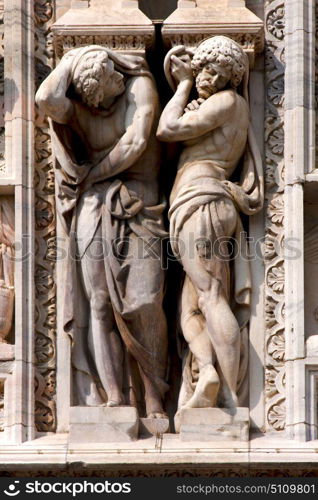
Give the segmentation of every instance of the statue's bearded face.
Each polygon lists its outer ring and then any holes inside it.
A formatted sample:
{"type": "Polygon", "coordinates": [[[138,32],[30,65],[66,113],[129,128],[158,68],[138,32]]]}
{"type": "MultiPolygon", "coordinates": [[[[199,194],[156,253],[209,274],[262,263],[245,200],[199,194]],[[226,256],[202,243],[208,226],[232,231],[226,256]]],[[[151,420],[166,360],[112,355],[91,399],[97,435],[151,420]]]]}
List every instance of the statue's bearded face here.
{"type": "Polygon", "coordinates": [[[229,82],[232,75],[231,68],[227,67],[221,67],[215,64],[207,63],[203,68],[198,74],[196,78],[196,86],[198,93],[199,97],[206,99],[212,95],[225,88],[229,82]]]}

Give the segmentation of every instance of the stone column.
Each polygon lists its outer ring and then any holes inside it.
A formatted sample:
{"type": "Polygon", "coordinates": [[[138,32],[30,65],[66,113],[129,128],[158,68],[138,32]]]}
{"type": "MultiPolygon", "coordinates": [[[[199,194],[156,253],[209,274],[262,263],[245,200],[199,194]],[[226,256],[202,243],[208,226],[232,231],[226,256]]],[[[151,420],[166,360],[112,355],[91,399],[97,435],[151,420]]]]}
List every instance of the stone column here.
{"type": "Polygon", "coordinates": [[[262,52],[263,46],[263,25],[261,20],[250,10],[246,8],[244,0],[217,0],[213,1],[207,0],[182,0],[178,2],[178,7],[163,23],[162,35],[165,43],[168,47],[180,44],[195,47],[199,42],[208,37],[215,35],[225,35],[231,37],[241,44],[248,55],[250,60],[250,66],[253,67],[254,63],[255,54],[262,52]]]}
{"type": "Polygon", "coordinates": [[[0,176],[0,192],[14,195],[16,256],[15,269],[15,337],[13,369],[9,389],[10,397],[5,393],[5,407],[8,440],[18,443],[34,438],[34,369],[33,364],[34,342],[34,201],[33,193],[34,109],[34,51],[33,3],[22,0],[5,0],[4,6],[5,16],[5,46],[4,50],[5,74],[4,98],[5,102],[5,167],[0,176]]]}
{"type": "MultiPolygon", "coordinates": [[[[299,0],[286,1],[286,65],[285,116],[285,161],[286,169],[285,184],[285,242],[291,242],[286,248],[285,272],[286,305],[286,429],[289,437],[303,441],[309,437],[308,405],[315,394],[311,394],[306,376],[309,364],[312,368],[313,360],[307,360],[305,349],[305,319],[304,308],[305,302],[304,283],[304,187],[307,173],[313,172],[315,165],[315,91],[314,87],[315,77],[314,65],[315,61],[315,7],[314,2],[299,0]],[[295,249],[299,251],[295,258],[295,249]]],[[[318,177],[312,174],[307,180],[317,182],[318,177]]],[[[315,363],[317,369],[317,357],[315,363]]]]}

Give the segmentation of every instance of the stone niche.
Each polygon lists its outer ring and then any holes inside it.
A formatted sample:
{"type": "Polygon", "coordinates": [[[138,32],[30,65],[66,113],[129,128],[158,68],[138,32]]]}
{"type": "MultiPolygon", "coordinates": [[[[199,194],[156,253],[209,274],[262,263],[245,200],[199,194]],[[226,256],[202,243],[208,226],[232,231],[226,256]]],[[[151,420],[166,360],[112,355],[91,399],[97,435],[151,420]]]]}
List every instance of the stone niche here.
{"type": "Polygon", "coordinates": [[[0,144],[0,256],[7,269],[0,271],[0,435],[2,467],[23,462],[52,467],[81,462],[87,468],[128,464],[137,468],[182,465],[202,469],[205,464],[241,464],[316,461],[318,351],[316,278],[318,273],[315,138],[316,122],[314,89],[316,26],[313,9],[301,0],[284,4],[283,0],[169,0],[160,3],[131,0],[35,0],[34,6],[19,0],[0,2],[0,15],[5,11],[0,59],[4,83],[0,88],[1,109],[0,144]],[[181,128],[187,114],[205,130],[200,120],[205,108],[211,121],[219,119],[206,103],[223,91],[243,106],[240,114],[232,114],[228,124],[246,131],[245,143],[234,147],[233,175],[225,180],[214,165],[207,145],[190,144],[196,153],[189,153],[189,135],[181,128]],[[234,207],[232,235],[240,227],[240,265],[234,247],[227,246],[230,265],[218,261],[210,273],[222,287],[209,295],[197,285],[201,274],[188,264],[175,243],[186,226],[202,238],[193,245],[194,259],[209,267],[214,257],[203,233],[209,226],[215,238],[227,236],[228,211],[217,204],[219,199],[231,200],[234,207]],[[215,48],[208,49],[211,37],[219,37],[218,51],[225,50],[224,68],[232,50],[237,54],[240,70],[225,75],[211,63],[207,87],[217,75],[213,96],[194,91],[193,71],[199,82],[204,70],[196,60],[200,46],[210,54],[215,48]],[[118,240],[116,259],[103,252],[101,272],[91,264],[81,265],[86,249],[81,247],[81,236],[97,240],[98,231],[108,244],[118,240]],[[206,341],[217,317],[219,331],[229,329],[237,350],[207,342],[198,352],[191,336],[199,328],[206,341]],[[163,261],[160,270],[138,253],[139,261],[129,254],[138,232],[143,240],[143,250],[156,248],[149,235],[155,235],[163,261]],[[157,172],[150,180],[148,169],[132,180],[125,171],[126,154],[133,152],[157,172]],[[84,93],[92,81],[81,87],[87,63],[96,64],[96,92],[84,93]],[[98,95],[98,82],[117,78],[111,95],[98,95]],[[109,351],[98,337],[100,321],[109,322],[109,351]],[[198,198],[206,200],[195,208],[202,211],[202,219],[191,219],[198,198]],[[195,175],[191,158],[200,153],[203,159],[195,175]],[[104,133],[109,128],[114,136],[105,153],[104,133]],[[109,296],[99,283],[105,272],[109,296]],[[294,248],[283,246],[289,238],[297,238],[294,248]],[[234,360],[230,371],[221,354],[234,360]],[[8,253],[15,255],[13,269],[9,264],[8,253]],[[110,176],[116,162],[123,167],[110,176]],[[303,51],[294,55],[295,42],[303,51]],[[88,286],[94,268],[94,286],[88,286]],[[142,336],[144,323],[150,335],[142,336]],[[113,117],[121,113],[114,127],[113,117]],[[107,355],[108,364],[99,363],[107,355]],[[205,179],[198,188],[199,176],[205,179]]]}
{"type": "MultiPolygon", "coordinates": [[[[167,412],[167,416],[160,405],[153,405],[156,410],[149,410],[149,401],[153,398],[147,394],[147,385],[142,376],[145,394],[143,404],[133,382],[124,382],[129,386],[124,391],[123,402],[131,401],[131,391],[137,399],[138,415],[133,408],[126,407],[110,408],[91,408],[101,399],[92,395],[92,386],[82,375],[79,383],[79,374],[88,370],[81,368],[70,370],[70,358],[78,356],[77,366],[81,365],[83,361],[78,351],[89,347],[71,349],[70,337],[65,332],[62,301],[57,303],[57,360],[56,415],[58,432],[70,432],[70,442],[86,441],[106,442],[116,442],[134,440],[142,433],[157,435],[170,431],[180,433],[180,438],[184,441],[191,440],[213,441],[217,437],[231,441],[248,441],[249,429],[247,354],[241,356],[240,363],[244,365],[245,374],[240,373],[242,392],[239,405],[244,407],[227,411],[226,381],[222,386],[224,394],[219,393],[220,400],[217,404],[212,395],[208,396],[208,403],[204,402],[190,403],[195,406],[184,413],[181,395],[178,404],[178,392],[185,392],[185,368],[182,374],[182,362],[177,351],[186,347],[177,326],[179,319],[176,313],[180,297],[183,279],[181,266],[175,263],[169,265],[166,275],[167,281],[167,297],[171,297],[170,305],[166,299],[164,306],[168,321],[168,340],[171,361],[167,381],[170,387],[164,398],[164,406],[167,412]],[[225,405],[224,411],[220,408],[203,408],[216,405],[225,405]],[[192,419],[195,423],[189,432],[189,423],[192,419]],[[119,426],[126,431],[118,431],[119,426]],[[157,418],[150,418],[155,413],[157,418]],[[216,429],[210,432],[209,427],[216,429]]],[[[113,59],[116,68],[125,68],[125,56],[132,66],[134,56],[145,57],[148,50],[150,63],[155,56],[155,35],[153,23],[138,8],[138,2],[102,2],[94,1],[87,7],[74,5],[52,25],[53,45],[61,66],[66,57],[78,57],[71,55],[93,51],[93,46],[98,46],[111,51],[109,57],[113,59]],[[112,52],[119,55],[112,56],[112,52]]],[[[256,56],[263,50],[263,22],[244,6],[244,2],[238,2],[234,5],[230,2],[209,3],[199,2],[190,5],[179,2],[177,9],[163,23],[162,32],[163,40],[168,49],[181,44],[188,50],[194,51],[202,41],[216,35],[227,36],[229,49],[239,47],[242,54],[241,68],[245,68],[240,77],[241,82],[244,70],[248,76],[248,69],[253,67],[256,56]],[[223,21],[219,19],[221,11],[223,21]]],[[[128,350],[125,356],[134,358],[141,370],[147,370],[142,352],[147,344],[141,350],[140,345],[144,341],[139,339],[139,347],[130,339],[136,332],[127,332],[128,326],[134,324],[134,319],[123,320],[118,309],[114,318],[124,341],[124,351],[128,350]]],[[[74,279],[67,276],[68,264],[57,262],[57,296],[63,298],[65,294],[65,283],[74,279]]],[[[38,103],[40,108],[46,109],[45,97],[55,85],[53,76],[50,84],[43,84],[38,95],[38,103]]],[[[162,175],[161,191],[169,198],[169,183],[164,183],[162,175]]],[[[169,160],[174,172],[178,161],[176,153],[169,160]]],[[[58,138],[54,148],[64,148],[63,138],[58,138]]],[[[57,225],[58,237],[62,237],[65,224],[57,225]]],[[[149,278],[146,272],[141,281],[147,290],[149,278]]],[[[119,396],[113,396],[109,404],[117,406],[115,403],[119,396]]],[[[137,282],[129,284],[129,273],[126,286],[139,286],[137,282]]],[[[153,311],[140,313],[152,315],[156,314],[156,305],[153,311]]],[[[246,285],[250,292],[253,288],[253,283],[246,285]]],[[[62,169],[64,160],[57,156],[62,169]]],[[[92,313],[89,320],[93,326],[94,317],[92,313]]],[[[160,98],[171,97],[171,92],[160,98]]],[[[160,358],[160,363],[167,363],[164,358],[160,358]]],[[[75,346],[77,334],[74,334],[73,340],[75,346]]],[[[246,336],[248,328],[242,326],[246,336]]],[[[131,293],[126,287],[125,296],[131,293]]],[[[208,388],[203,390],[204,394],[212,389],[208,388]]],[[[262,171],[261,159],[258,169],[262,171]]],[[[128,310],[131,305],[128,298],[128,310]]],[[[252,306],[248,298],[248,307],[252,306]]],[[[157,370],[154,363],[152,370],[157,370]]],[[[166,77],[168,71],[165,63],[166,77]]],[[[130,378],[135,376],[133,370],[130,378]]],[[[256,142],[254,146],[259,151],[256,142]]],[[[142,288],[138,294],[143,294],[142,288]]],[[[159,332],[155,335],[165,335],[159,332]]],[[[239,346],[236,349],[239,356],[239,346]]]]}

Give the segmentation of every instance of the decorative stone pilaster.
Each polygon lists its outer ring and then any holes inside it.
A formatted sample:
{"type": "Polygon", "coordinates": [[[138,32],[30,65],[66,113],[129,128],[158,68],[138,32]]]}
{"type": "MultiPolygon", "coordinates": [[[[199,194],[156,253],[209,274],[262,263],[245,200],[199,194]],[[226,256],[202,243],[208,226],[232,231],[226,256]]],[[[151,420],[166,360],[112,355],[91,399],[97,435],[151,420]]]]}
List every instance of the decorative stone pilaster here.
{"type": "Polygon", "coordinates": [[[213,2],[205,0],[182,0],[178,2],[178,8],[164,21],[163,25],[162,34],[164,41],[167,46],[173,46],[181,44],[191,47],[195,47],[204,39],[214,35],[225,35],[240,43],[248,55],[250,60],[250,65],[253,66],[254,62],[255,54],[262,52],[263,46],[263,23],[258,17],[245,7],[245,0],[214,0],[213,2]]]}
{"type": "Polygon", "coordinates": [[[54,44],[57,57],[61,58],[64,53],[73,48],[93,44],[100,45],[113,50],[117,50],[144,55],[147,48],[152,45],[154,38],[154,27],[152,23],[138,8],[138,0],[91,0],[89,7],[82,6],[86,3],[79,0],[76,4],[72,2],[72,8],[65,13],[52,27],[52,31],[54,36],[54,44]]]}
{"type": "Polygon", "coordinates": [[[266,200],[265,243],[265,321],[266,325],[265,348],[265,430],[270,431],[284,431],[286,419],[285,392],[285,272],[283,243],[284,239],[284,95],[284,80],[285,68],[284,51],[285,17],[284,2],[280,0],[267,0],[265,4],[265,76],[266,80],[265,123],[265,163],[266,200]]]}
{"type": "MultiPolygon", "coordinates": [[[[307,294],[305,294],[305,264],[304,260],[305,242],[305,215],[304,210],[306,199],[309,203],[306,211],[310,216],[310,205],[315,204],[317,210],[318,177],[315,171],[315,88],[314,84],[315,72],[315,2],[299,0],[286,1],[286,34],[285,39],[286,61],[285,120],[285,163],[286,167],[285,178],[285,241],[292,244],[286,245],[285,275],[286,323],[286,429],[289,437],[300,440],[316,437],[309,434],[309,420],[310,406],[316,399],[316,391],[310,388],[310,372],[318,369],[318,355],[309,358],[305,348],[305,341],[309,322],[306,322],[305,307],[309,299],[308,295],[316,291],[310,286],[310,277],[307,282],[307,294]]],[[[317,276],[317,269],[312,268],[311,272],[317,276]]],[[[311,285],[316,286],[316,280],[311,285]]]]}
{"type": "MultiPolygon", "coordinates": [[[[56,410],[55,403],[56,381],[56,285],[55,280],[56,262],[56,230],[54,173],[48,122],[40,116],[36,116],[35,127],[35,177],[34,181],[35,195],[35,236],[36,246],[35,271],[35,424],[38,431],[43,432],[54,431],[56,427],[56,410]]],[[[56,6],[54,0],[35,0],[34,4],[35,12],[35,79],[37,88],[54,67],[54,54],[52,42],[52,35],[49,30],[50,26],[54,22],[56,6]]]]}
{"type": "Polygon", "coordinates": [[[14,200],[15,268],[14,286],[15,290],[15,317],[14,330],[8,339],[9,344],[4,342],[0,343],[0,379],[4,392],[4,423],[6,439],[12,443],[20,443],[34,438],[34,369],[33,365],[34,343],[34,206],[33,188],[34,140],[34,48],[33,3],[22,0],[4,0],[5,25],[4,30],[4,46],[1,50],[4,61],[4,125],[1,132],[5,134],[5,154],[3,159],[3,146],[0,173],[0,194],[10,194],[14,200]]]}

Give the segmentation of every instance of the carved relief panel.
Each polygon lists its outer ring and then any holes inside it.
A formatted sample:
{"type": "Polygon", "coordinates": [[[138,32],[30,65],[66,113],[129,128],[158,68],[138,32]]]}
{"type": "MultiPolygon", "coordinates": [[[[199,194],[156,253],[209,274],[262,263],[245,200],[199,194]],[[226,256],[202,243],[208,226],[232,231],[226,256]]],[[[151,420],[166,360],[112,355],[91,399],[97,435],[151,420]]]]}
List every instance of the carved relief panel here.
{"type": "MultiPolygon", "coordinates": [[[[284,312],[284,268],[283,247],[284,213],[283,197],[284,189],[284,133],[283,129],[284,117],[283,111],[284,99],[284,2],[277,0],[267,0],[265,4],[265,22],[266,44],[265,54],[266,74],[266,113],[265,130],[266,152],[266,181],[265,288],[266,294],[265,301],[267,333],[265,341],[266,363],[266,424],[268,430],[280,431],[284,429],[285,423],[284,312]]],[[[38,116],[36,122],[36,162],[35,183],[36,203],[35,207],[36,221],[36,268],[35,272],[36,292],[36,422],[38,431],[54,431],[56,427],[55,393],[56,387],[56,229],[55,184],[49,127],[43,116],[38,116]]],[[[37,87],[55,66],[52,34],[49,30],[50,25],[54,22],[55,2],[47,0],[35,0],[36,40],[36,69],[37,87]]],[[[55,41],[55,49],[58,57],[75,47],[84,47],[92,43],[112,49],[142,51],[151,44],[151,37],[132,38],[122,35],[102,35],[98,34],[67,36],[56,32],[55,41]]],[[[261,50],[262,40],[250,34],[229,35],[243,46],[247,53],[261,50]]],[[[206,35],[183,33],[172,37],[171,42],[174,47],[182,42],[193,49],[206,35]]]]}

